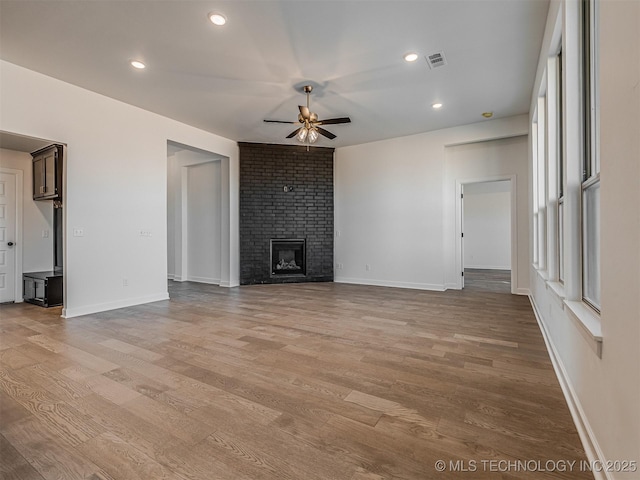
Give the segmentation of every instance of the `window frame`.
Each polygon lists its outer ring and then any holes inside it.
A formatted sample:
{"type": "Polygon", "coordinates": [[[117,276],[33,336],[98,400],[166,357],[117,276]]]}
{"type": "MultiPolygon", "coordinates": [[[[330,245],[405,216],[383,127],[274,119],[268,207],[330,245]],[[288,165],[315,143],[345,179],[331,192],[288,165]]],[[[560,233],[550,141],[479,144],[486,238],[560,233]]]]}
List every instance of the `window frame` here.
{"type": "MultiPolygon", "coordinates": [[[[601,264],[600,251],[599,231],[595,232],[598,239],[595,247],[588,243],[589,222],[586,197],[592,190],[600,187],[599,124],[599,109],[597,41],[598,35],[597,24],[598,4],[596,0],[581,0],[581,46],[582,96],[583,144],[582,172],[580,194],[581,242],[581,296],[583,302],[598,313],[600,313],[601,280],[600,269],[601,264]],[[588,277],[592,269],[591,261],[595,255],[597,278],[588,277]],[[597,299],[587,295],[593,286],[592,282],[597,282],[597,299]]],[[[595,207],[599,210],[599,204],[595,207]]]]}
{"type": "Polygon", "coordinates": [[[557,179],[557,210],[556,214],[557,222],[556,228],[557,254],[557,277],[559,283],[564,284],[564,219],[565,215],[564,208],[565,174],[564,145],[564,113],[563,98],[564,80],[562,64],[562,49],[561,47],[556,57],[556,66],[557,78],[556,87],[557,143],[556,163],[557,179]]]}

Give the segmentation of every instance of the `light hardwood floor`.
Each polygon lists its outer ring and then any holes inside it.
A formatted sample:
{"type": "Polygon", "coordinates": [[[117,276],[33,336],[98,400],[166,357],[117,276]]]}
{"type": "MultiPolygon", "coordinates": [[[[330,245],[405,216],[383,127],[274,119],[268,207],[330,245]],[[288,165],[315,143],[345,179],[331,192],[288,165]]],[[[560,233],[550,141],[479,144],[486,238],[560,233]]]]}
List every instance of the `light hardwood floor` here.
{"type": "Polygon", "coordinates": [[[585,456],[527,298],[485,288],[480,281],[462,291],[434,292],[328,283],[250,286],[230,289],[198,284],[169,282],[172,300],[66,320],[59,318],[60,309],[43,309],[26,304],[2,305],[0,315],[0,476],[4,479],[87,479],[91,480],[214,479],[370,480],[389,479],[593,479],[590,473],[577,471],[545,471],[545,461],[585,461],[585,456]],[[438,459],[446,462],[443,473],[436,470],[438,459]]]}

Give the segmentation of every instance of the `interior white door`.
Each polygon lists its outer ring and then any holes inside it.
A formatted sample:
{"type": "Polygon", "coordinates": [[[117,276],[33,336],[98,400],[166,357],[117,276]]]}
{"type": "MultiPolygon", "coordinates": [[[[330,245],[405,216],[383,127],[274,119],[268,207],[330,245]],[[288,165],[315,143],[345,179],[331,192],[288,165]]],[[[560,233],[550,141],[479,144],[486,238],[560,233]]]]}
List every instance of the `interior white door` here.
{"type": "Polygon", "coordinates": [[[0,173],[0,302],[10,302],[16,300],[15,295],[16,288],[15,280],[16,258],[15,240],[16,236],[16,175],[4,173],[0,173]]]}

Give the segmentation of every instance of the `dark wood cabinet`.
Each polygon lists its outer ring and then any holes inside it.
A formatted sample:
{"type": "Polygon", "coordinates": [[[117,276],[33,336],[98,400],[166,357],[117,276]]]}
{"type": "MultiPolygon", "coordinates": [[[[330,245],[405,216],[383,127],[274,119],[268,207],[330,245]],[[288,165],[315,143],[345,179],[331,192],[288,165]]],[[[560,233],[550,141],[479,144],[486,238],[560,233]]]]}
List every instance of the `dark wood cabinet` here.
{"type": "Polygon", "coordinates": [[[33,161],[33,200],[60,200],[62,197],[62,182],[63,146],[54,144],[32,153],[33,161]]]}
{"type": "Polygon", "coordinates": [[[63,274],[52,271],[46,271],[42,272],[32,272],[23,274],[23,298],[25,302],[45,307],[59,306],[63,304],[63,274]]]}

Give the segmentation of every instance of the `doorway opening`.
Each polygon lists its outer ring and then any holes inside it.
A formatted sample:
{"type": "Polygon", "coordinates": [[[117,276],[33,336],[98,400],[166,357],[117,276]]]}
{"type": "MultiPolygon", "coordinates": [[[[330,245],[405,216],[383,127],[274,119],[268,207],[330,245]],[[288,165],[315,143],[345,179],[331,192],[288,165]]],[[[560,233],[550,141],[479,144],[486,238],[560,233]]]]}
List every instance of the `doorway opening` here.
{"type": "Polygon", "coordinates": [[[460,182],[459,209],[459,257],[461,276],[460,287],[477,289],[496,292],[514,293],[517,275],[516,268],[517,263],[515,243],[516,239],[515,198],[515,182],[511,177],[460,182]]]}
{"type": "Polygon", "coordinates": [[[0,154],[2,166],[0,170],[0,192],[3,197],[0,202],[0,301],[19,303],[26,300],[41,306],[65,306],[67,293],[66,280],[63,269],[65,255],[66,197],[65,193],[67,145],[63,142],[32,137],[12,132],[0,131],[0,154]],[[62,153],[61,164],[62,196],[54,199],[34,199],[34,159],[31,154],[53,145],[60,145],[62,153]]]}
{"type": "Polygon", "coordinates": [[[222,276],[221,272],[224,255],[223,250],[223,196],[222,162],[225,157],[192,147],[168,141],[167,152],[167,263],[168,279],[180,282],[189,281],[209,284],[220,285],[222,276]]]}

